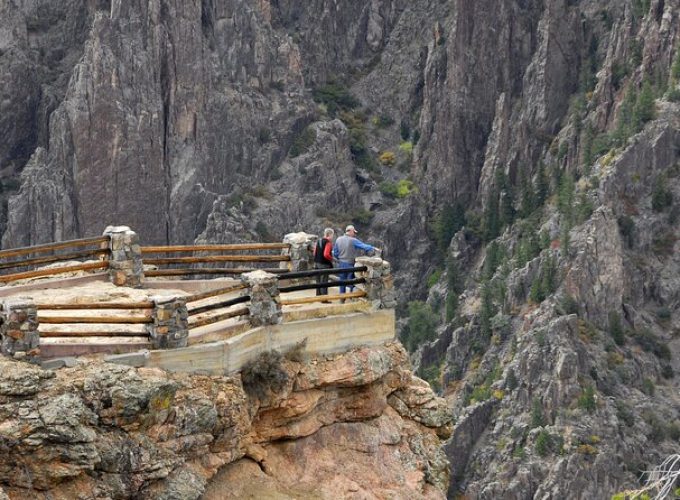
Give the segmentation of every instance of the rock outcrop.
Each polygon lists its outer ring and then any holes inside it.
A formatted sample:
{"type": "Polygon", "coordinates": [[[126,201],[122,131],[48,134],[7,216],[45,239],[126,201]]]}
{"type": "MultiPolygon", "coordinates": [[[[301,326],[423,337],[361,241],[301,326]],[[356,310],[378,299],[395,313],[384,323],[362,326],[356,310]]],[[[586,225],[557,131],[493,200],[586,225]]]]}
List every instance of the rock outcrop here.
{"type": "Polygon", "coordinates": [[[294,361],[283,359],[273,368],[282,383],[277,385],[263,378],[254,387],[250,378],[244,386],[240,377],[173,375],[154,369],[136,369],[99,362],[88,362],[53,372],[20,362],[0,359],[0,440],[4,454],[0,462],[0,485],[10,498],[197,498],[205,492],[206,498],[241,498],[264,490],[303,491],[310,498],[374,497],[443,498],[448,482],[448,463],[439,441],[450,434],[451,416],[445,403],[409,371],[406,353],[398,343],[382,347],[359,349],[329,358],[294,361]]]}

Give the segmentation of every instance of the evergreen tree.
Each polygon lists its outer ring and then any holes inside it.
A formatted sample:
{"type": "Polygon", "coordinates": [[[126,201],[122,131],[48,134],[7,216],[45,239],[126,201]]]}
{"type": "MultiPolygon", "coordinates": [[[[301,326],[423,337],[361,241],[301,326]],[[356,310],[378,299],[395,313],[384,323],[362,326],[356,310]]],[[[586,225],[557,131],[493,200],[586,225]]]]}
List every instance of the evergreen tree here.
{"type": "Polygon", "coordinates": [[[632,118],[635,133],[641,130],[645,123],[655,118],[656,114],[654,94],[650,82],[645,80],[635,105],[632,118]]]}
{"type": "Polygon", "coordinates": [[[570,225],[563,221],[561,228],[560,242],[560,246],[562,254],[565,258],[569,256],[570,248],[570,229],[571,229],[570,225]]]}
{"type": "Polygon", "coordinates": [[[537,174],[536,185],[536,202],[538,207],[542,207],[548,197],[549,193],[549,185],[545,170],[545,167],[543,163],[540,163],[537,174]]]}
{"type": "Polygon", "coordinates": [[[652,194],[652,207],[654,211],[659,212],[672,205],[673,200],[672,194],[666,187],[666,182],[663,175],[660,175],[656,178],[652,194]]]}
{"type": "Polygon", "coordinates": [[[541,286],[541,291],[544,298],[555,292],[557,285],[557,265],[554,256],[551,254],[545,261],[542,267],[541,286]]]}
{"type": "Polygon", "coordinates": [[[500,219],[498,197],[498,189],[492,189],[487,202],[484,214],[484,238],[486,241],[490,241],[497,237],[500,233],[500,219]]]}
{"type": "Polygon", "coordinates": [[[542,281],[539,273],[539,276],[536,276],[532,283],[529,297],[531,301],[535,304],[541,303],[545,298],[545,296],[542,287],[542,281]]]}
{"type": "Polygon", "coordinates": [[[674,62],[671,69],[671,77],[676,84],[680,79],[680,44],[676,50],[674,62]]]}
{"type": "Polygon", "coordinates": [[[492,333],[491,320],[494,314],[491,292],[488,282],[483,282],[481,289],[480,325],[481,334],[485,337],[490,337],[492,333]]]}
{"type": "Polygon", "coordinates": [[[521,217],[527,217],[536,209],[536,198],[531,180],[524,172],[522,172],[520,184],[521,188],[521,217]]]}
{"type": "Polygon", "coordinates": [[[617,126],[613,134],[614,143],[618,146],[623,146],[631,135],[636,132],[634,123],[633,122],[633,116],[637,100],[637,93],[634,86],[631,84],[626,92],[624,99],[619,110],[617,126]]]}
{"type": "Polygon", "coordinates": [[[446,204],[435,220],[434,225],[435,240],[440,251],[444,253],[450,243],[451,239],[465,224],[465,210],[459,202],[454,205],[446,204]]]}
{"type": "Polygon", "coordinates": [[[490,280],[493,276],[500,262],[501,258],[501,251],[498,242],[494,241],[487,246],[487,250],[482,271],[482,280],[490,280]]]}
{"type": "Polygon", "coordinates": [[[583,172],[589,172],[592,165],[594,161],[593,148],[594,137],[594,133],[592,125],[588,123],[584,130],[582,142],[583,144],[582,148],[583,152],[583,172]]]}
{"type": "Polygon", "coordinates": [[[613,339],[618,346],[625,344],[625,337],[623,329],[621,323],[620,315],[615,311],[610,311],[608,316],[609,328],[610,333],[613,339]]]}
{"type": "Polygon", "coordinates": [[[572,221],[575,184],[573,177],[569,174],[562,175],[558,193],[558,210],[568,222],[569,226],[572,221]]]}

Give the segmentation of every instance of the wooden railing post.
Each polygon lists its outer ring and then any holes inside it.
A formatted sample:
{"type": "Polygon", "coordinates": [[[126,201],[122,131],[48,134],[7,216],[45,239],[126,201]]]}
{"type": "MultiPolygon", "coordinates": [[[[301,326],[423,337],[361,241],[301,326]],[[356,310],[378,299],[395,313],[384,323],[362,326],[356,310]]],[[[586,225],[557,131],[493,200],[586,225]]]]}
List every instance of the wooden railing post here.
{"type": "Polygon", "coordinates": [[[35,304],[30,298],[14,297],[1,301],[0,322],[1,351],[4,355],[33,362],[40,362],[40,355],[37,310],[35,304]]]}
{"type": "Polygon", "coordinates": [[[111,282],[118,286],[134,287],[137,288],[142,286],[144,275],[141,249],[139,242],[138,235],[127,226],[108,226],[105,230],[103,234],[110,238],[109,247],[111,252],[109,269],[109,273],[111,282]]]}
{"type": "Polygon", "coordinates": [[[366,266],[368,271],[356,273],[358,277],[364,277],[366,281],[365,286],[368,300],[372,302],[375,309],[388,309],[396,307],[396,296],[394,291],[393,278],[391,274],[391,267],[388,261],[384,261],[379,257],[358,257],[355,263],[356,266],[366,266]]]}
{"type": "Polygon", "coordinates": [[[148,326],[148,330],[153,349],[169,349],[183,347],[187,347],[189,329],[188,320],[188,312],[185,298],[180,297],[164,296],[155,296],[150,298],[154,305],[152,316],[153,322],[148,326]]]}
{"type": "MultiPolygon", "coordinates": [[[[284,250],[284,254],[290,255],[290,265],[288,266],[291,271],[302,271],[314,268],[313,261],[313,249],[318,237],[314,235],[303,232],[285,234],[283,243],[290,245],[289,249],[284,250]]],[[[284,263],[280,267],[286,267],[284,263]]]]}
{"type": "Polygon", "coordinates": [[[259,270],[241,274],[241,281],[248,286],[248,295],[250,295],[249,318],[252,326],[270,325],[282,323],[282,310],[279,295],[278,280],[276,275],[259,270]]]}

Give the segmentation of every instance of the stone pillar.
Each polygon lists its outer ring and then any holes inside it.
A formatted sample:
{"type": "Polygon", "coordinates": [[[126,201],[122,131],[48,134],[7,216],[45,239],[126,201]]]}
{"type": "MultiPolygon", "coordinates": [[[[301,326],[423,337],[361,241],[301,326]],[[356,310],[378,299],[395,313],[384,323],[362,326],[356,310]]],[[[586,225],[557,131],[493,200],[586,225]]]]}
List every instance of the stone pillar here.
{"type": "Polygon", "coordinates": [[[316,243],[318,236],[302,232],[290,233],[285,235],[283,242],[290,245],[290,250],[284,250],[284,255],[290,255],[291,261],[287,263],[282,263],[282,267],[286,267],[286,264],[289,264],[291,271],[299,271],[310,270],[314,268],[313,259],[313,248],[316,243]]]}
{"type": "Polygon", "coordinates": [[[153,349],[169,349],[183,347],[187,347],[188,336],[189,332],[188,327],[188,312],[185,299],[180,297],[162,296],[155,296],[150,298],[154,303],[154,307],[152,315],[153,323],[148,326],[148,330],[150,337],[153,349]]]}
{"type": "Polygon", "coordinates": [[[255,326],[279,324],[282,320],[282,312],[279,297],[278,281],[275,275],[259,270],[242,274],[241,279],[248,287],[248,293],[251,298],[249,309],[250,312],[249,317],[251,325],[255,326]]]}
{"type": "Polygon", "coordinates": [[[365,266],[368,268],[366,272],[360,272],[356,273],[357,277],[362,277],[366,279],[365,287],[367,294],[367,298],[372,302],[375,309],[387,309],[396,307],[396,299],[391,272],[391,267],[388,261],[384,261],[379,257],[358,257],[355,263],[355,267],[365,266]]]}
{"type": "Polygon", "coordinates": [[[0,333],[2,354],[19,359],[23,359],[34,362],[39,362],[40,354],[37,312],[34,302],[29,298],[16,297],[4,299],[1,304],[0,318],[1,322],[0,333]]]}
{"type": "Polygon", "coordinates": [[[111,282],[118,286],[134,287],[137,288],[141,287],[144,276],[141,249],[139,242],[138,235],[127,226],[108,226],[103,234],[110,237],[109,247],[111,252],[109,272],[111,282]]]}

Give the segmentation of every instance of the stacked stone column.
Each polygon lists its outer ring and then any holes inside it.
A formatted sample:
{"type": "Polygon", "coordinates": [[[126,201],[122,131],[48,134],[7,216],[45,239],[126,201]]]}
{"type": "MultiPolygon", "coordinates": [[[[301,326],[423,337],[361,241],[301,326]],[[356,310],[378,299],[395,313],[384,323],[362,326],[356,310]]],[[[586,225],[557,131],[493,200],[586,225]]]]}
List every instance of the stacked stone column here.
{"type": "Polygon", "coordinates": [[[290,255],[290,267],[292,271],[300,271],[309,270],[314,268],[313,253],[313,249],[318,237],[314,235],[302,232],[290,233],[285,235],[283,242],[290,245],[290,249],[285,251],[284,254],[290,255]]]}
{"type": "Polygon", "coordinates": [[[393,278],[391,274],[391,267],[388,261],[384,261],[379,257],[360,257],[356,259],[355,266],[360,267],[365,265],[368,269],[364,272],[356,273],[358,277],[362,277],[366,279],[365,287],[367,295],[367,299],[372,302],[375,309],[383,309],[394,308],[396,305],[396,296],[394,291],[393,278]]]}
{"type": "Polygon", "coordinates": [[[4,355],[39,363],[40,355],[37,310],[31,299],[25,298],[7,298],[2,301],[0,314],[1,324],[0,328],[1,350],[4,355]]]}
{"type": "Polygon", "coordinates": [[[242,282],[248,286],[248,293],[251,297],[249,309],[250,313],[249,318],[252,326],[272,325],[282,323],[282,313],[279,295],[278,281],[275,275],[259,270],[251,272],[242,274],[241,276],[242,282]]]}
{"type": "Polygon", "coordinates": [[[152,314],[153,323],[148,326],[148,331],[151,341],[153,349],[169,349],[183,347],[187,347],[188,336],[189,332],[188,325],[188,312],[185,299],[178,297],[157,296],[150,298],[154,304],[153,315],[152,314]]]}
{"type": "Polygon", "coordinates": [[[111,252],[109,272],[111,282],[118,286],[134,287],[136,288],[141,287],[144,277],[142,257],[138,235],[127,226],[110,226],[105,229],[103,234],[110,237],[110,248],[111,252]]]}

